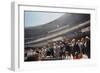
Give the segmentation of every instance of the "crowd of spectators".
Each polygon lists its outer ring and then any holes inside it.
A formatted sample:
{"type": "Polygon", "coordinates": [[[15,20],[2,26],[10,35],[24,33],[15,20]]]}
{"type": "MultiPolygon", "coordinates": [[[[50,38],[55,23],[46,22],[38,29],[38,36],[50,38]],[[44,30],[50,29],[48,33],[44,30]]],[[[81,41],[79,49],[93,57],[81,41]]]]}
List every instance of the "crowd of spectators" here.
{"type": "Polygon", "coordinates": [[[48,42],[47,45],[45,45],[41,47],[29,47],[25,48],[24,55],[24,60],[27,61],[36,61],[51,60],[62,60],[77,59],[83,59],[81,58],[89,59],[90,57],[90,38],[87,36],[83,37],[80,37],[82,38],[76,39],[74,38],[70,40],[66,39],[61,40],[52,42],[48,42]]]}

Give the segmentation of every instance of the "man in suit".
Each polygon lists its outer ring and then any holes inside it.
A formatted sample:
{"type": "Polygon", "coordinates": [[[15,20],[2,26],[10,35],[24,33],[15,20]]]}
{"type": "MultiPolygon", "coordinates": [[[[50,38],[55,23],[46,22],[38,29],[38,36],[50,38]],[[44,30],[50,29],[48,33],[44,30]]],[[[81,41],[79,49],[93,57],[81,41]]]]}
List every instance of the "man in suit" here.
{"type": "Polygon", "coordinates": [[[80,54],[80,49],[78,45],[79,44],[77,44],[75,39],[72,39],[71,44],[71,52],[73,56],[73,59],[78,59],[78,55],[80,54]]]}
{"type": "Polygon", "coordinates": [[[85,52],[87,55],[89,59],[90,57],[90,40],[88,36],[86,36],[85,39],[85,52]]]}

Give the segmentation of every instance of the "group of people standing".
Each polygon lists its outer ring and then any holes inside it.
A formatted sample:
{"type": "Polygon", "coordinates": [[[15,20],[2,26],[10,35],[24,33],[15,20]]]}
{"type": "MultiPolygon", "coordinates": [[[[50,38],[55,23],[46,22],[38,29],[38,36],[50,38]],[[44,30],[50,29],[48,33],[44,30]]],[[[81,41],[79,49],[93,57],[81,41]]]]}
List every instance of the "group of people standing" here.
{"type": "Polygon", "coordinates": [[[24,57],[25,55],[25,61],[32,61],[45,60],[49,60],[47,59],[52,60],[60,59],[58,60],[69,59],[77,59],[86,58],[90,58],[90,39],[87,35],[86,37],[83,38],[83,37],[79,39],[75,39],[69,40],[66,39],[53,42],[47,43],[47,45],[40,47],[32,48],[28,48],[30,49],[25,50],[24,57]]]}

